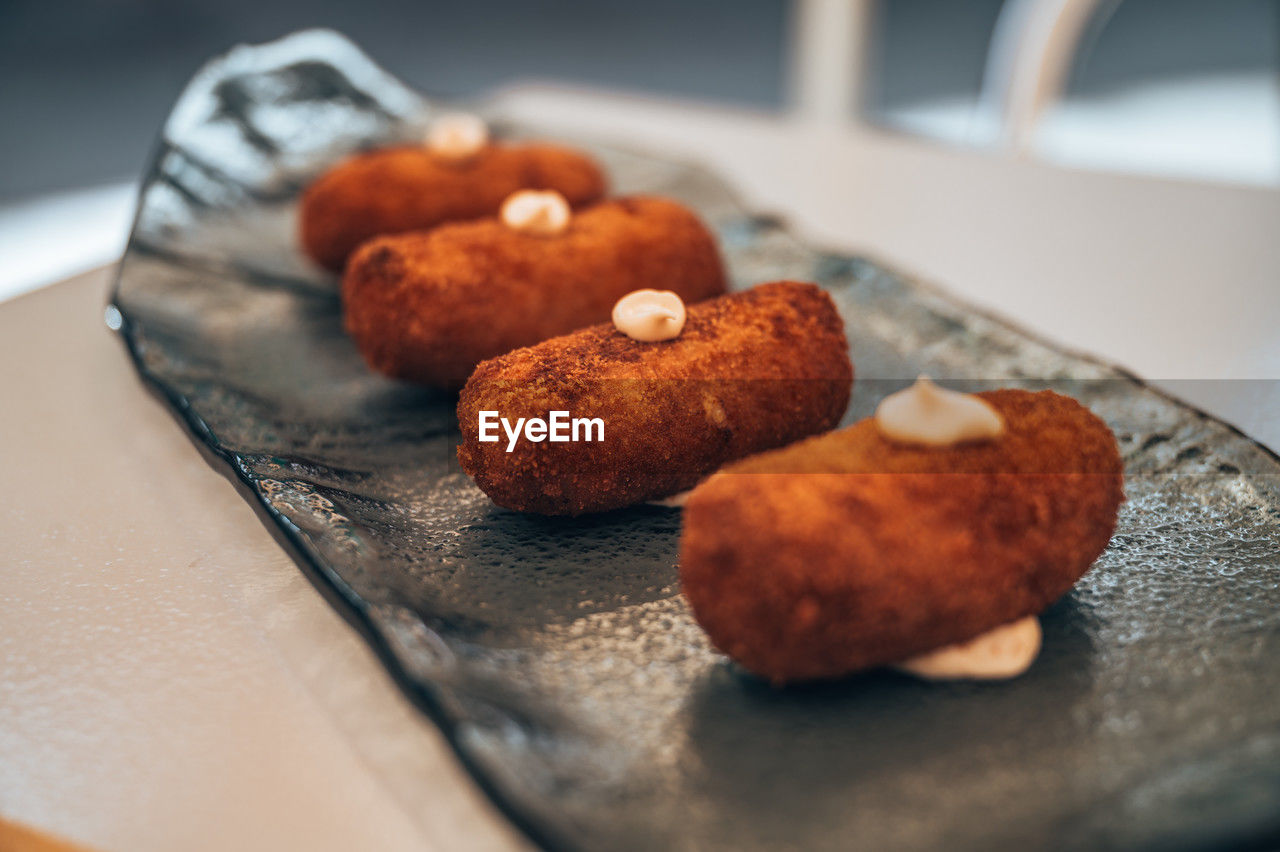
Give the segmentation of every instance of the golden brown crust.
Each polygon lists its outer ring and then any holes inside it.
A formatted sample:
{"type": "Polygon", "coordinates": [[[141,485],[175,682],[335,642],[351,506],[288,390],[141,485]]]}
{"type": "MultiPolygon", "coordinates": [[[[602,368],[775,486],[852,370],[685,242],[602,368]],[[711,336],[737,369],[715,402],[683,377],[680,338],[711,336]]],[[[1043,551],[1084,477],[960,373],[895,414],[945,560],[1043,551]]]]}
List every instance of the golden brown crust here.
{"type": "Polygon", "coordinates": [[[689,307],[683,334],[669,342],[641,343],[624,336],[610,324],[598,325],[481,363],[462,392],[457,410],[463,439],[458,452],[462,467],[496,504],[519,511],[571,515],[617,508],[683,491],[726,462],[834,427],[847,407],[853,374],[841,320],[828,294],[812,284],[779,281],[689,307]],[[503,418],[546,417],[550,410],[567,410],[575,417],[601,417],[606,423],[603,443],[520,443],[508,454],[505,442],[478,442],[478,415],[481,410],[498,411],[503,418]]]}
{"type": "Polygon", "coordinates": [[[565,233],[549,237],[517,233],[495,219],[449,225],[427,232],[379,238],[363,246],[351,259],[343,283],[345,325],[371,366],[388,375],[440,387],[460,388],[479,361],[607,319],[617,299],[634,290],[649,287],[673,290],[690,303],[724,293],[725,275],[714,238],[691,211],[671,200],[635,197],[602,202],[575,215],[565,233]]]}
{"type": "Polygon", "coordinates": [[[493,143],[473,157],[459,162],[440,157],[424,146],[391,147],[358,154],[334,166],[314,182],[303,195],[299,208],[300,239],[305,252],[322,266],[339,272],[355,248],[373,237],[428,229],[444,223],[496,215],[505,197],[520,189],[555,189],[575,207],[603,198],[607,185],[601,168],[586,154],[567,148],[542,144],[509,145],[493,143]]]}
{"type": "Polygon", "coordinates": [[[1008,431],[997,441],[935,449],[889,442],[870,418],[845,429],[735,464],[694,490],[686,506],[681,545],[681,575],[685,596],[715,645],[749,670],[778,683],[832,677],[893,662],[971,638],[1003,624],[1040,612],[1070,589],[1108,545],[1122,498],[1122,464],[1113,434],[1101,420],[1071,398],[1048,391],[1001,390],[979,394],[1003,414],[1008,431]]]}

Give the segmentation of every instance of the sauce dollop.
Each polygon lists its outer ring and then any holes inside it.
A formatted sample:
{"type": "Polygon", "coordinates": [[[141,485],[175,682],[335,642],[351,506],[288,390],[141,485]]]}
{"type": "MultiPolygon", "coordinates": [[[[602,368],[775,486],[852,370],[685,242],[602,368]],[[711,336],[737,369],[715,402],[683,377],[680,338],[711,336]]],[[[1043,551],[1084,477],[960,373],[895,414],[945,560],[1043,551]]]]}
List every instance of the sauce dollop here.
{"type": "Polygon", "coordinates": [[[631,292],[617,302],[612,313],[613,323],[620,332],[640,342],[655,342],[673,339],[681,333],[686,321],[686,310],[682,300],[676,292],[642,289],[631,292]]]}
{"type": "Polygon", "coordinates": [[[891,440],[903,443],[942,447],[964,442],[997,438],[1004,432],[1004,420],[995,409],[979,397],[938,387],[926,376],[921,376],[911,387],[890,395],[882,400],[875,413],[875,420],[881,432],[891,440]]]}
{"type": "Polygon", "coordinates": [[[500,218],[506,226],[521,233],[542,236],[553,236],[564,232],[569,224],[571,212],[568,202],[560,193],[553,190],[519,190],[508,196],[501,207],[500,218]]]}
{"type": "Polygon", "coordinates": [[[1042,635],[1038,619],[1033,615],[1004,625],[964,642],[944,647],[897,664],[896,668],[924,679],[937,680],[969,679],[974,680],[1008,679],[1023,674],[1035,660],[1041,647],[1042,635]]]}
{"type": "Polygon", "coordinates": [[[434,153],[448,160],[464,160],[474,155],[487,145],[489,140],[488,129],[484,121],[475,115],[464,113],[447,113],[442,115],[431,124],[426,138],[427,147],[434,153]]]}

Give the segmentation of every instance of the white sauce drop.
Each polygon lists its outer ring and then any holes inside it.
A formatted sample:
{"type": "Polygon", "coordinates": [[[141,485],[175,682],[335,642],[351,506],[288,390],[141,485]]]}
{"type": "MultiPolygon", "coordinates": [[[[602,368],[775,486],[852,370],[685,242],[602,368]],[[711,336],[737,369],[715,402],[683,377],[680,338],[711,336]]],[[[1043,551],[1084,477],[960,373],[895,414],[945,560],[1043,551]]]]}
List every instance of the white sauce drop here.
{"type": "Polygon", "coordinates": [[[949,446],[963,442],[996,438],[1004,432],[1004,421],[998,412],[980,397],[941,388],[925,376],[920,376],[915,384],[882,400],[876,411],[875,420],[881,432],[889,439],[903,443],[933,446],[949,446]]]}
{"type": "Polygon", "coordinates": [[[944,647],[897,664],[896,668],[921,678],[933,680],[967,679],[974,680],[1007,679],[1023,674],[1035,660],[1041,647],[1042,633],[1036,616],[1028,616],[980,635],[966,642],[944,647]]]}
{"type": "Polygon", "coordinates": [[[683,508],[687,503],[689,498],[692,493],[692,488],[664,498],[646,501],[648,505],[658,506],[672,508],[683,508]]]}
{"type": "Polygon", "coordinates": [[[428,148],[439,156],[452,160],[462,160],[473,156],[488,144],[489,138],[488,129],[484,121],[475,115],[464,113],[448,113],[442,115],[432,123],[427,133],[426,142],[428,148]]]}
{"type": "Polygon", "coordinates": [[[617,302],[612,313],[612,320],[617,329],[633,339],[643,342],[655,342],[673,339],[681,333],[686,321],[686,310],[682,300],[676,292],[641,289],[628,294],[617,302]]]}
{"type": "Polygon", "coordinates": [[[564,232],[570,223],[571,212],[568,202],[560,193],[553,190],[520,190],[513,193],[504,201],[500,213],[501,220],[508,227],[518,232],[540,236],[553,236],[564,232]]]}

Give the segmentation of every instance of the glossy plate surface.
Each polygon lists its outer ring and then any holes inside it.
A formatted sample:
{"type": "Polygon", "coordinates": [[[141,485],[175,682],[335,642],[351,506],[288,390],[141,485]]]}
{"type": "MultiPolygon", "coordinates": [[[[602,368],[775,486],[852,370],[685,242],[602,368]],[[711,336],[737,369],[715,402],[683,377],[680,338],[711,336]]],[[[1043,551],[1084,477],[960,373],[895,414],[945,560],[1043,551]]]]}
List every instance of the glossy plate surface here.
{"type": "Polygon", "coordinates": [[[1044,615],[1045,651],[1028,675],[1009,683],[932,685],[884,672],[832,684],[778,692],[740,672],[711,650],[680,595],[677,578],[678,511],[648,506],[569,522],[522,516],[495,508],[457,468],[453,399],[370,374],[341,330],[335,281],[306,264],[294,248],[294,204],[302,186],[334,160],[356,147],[418,136],[435,107],[387,75],[341,37],[313,30],[264,46],[241,47],[207,66],[190,84],[167,121],[109,312],[142,373],[223,471],[237,479],[313,580],[366,635],[399,683],[443,727],[467,766],[510,815],[538,841],[553,848],[834,849],[1204,847],[1274,838],[1280,811],[1280,463],[1252,440],[1104,365],[1057,350],[863,259],[818,254],[795,241],[775,222],[747,214],[712,173],[657,157],[595,146],[619,191],[670,194],[696,207],[717,229],[737,287],[780,278],[814,279],[830,290],[845,316],[859,378],[847,421],[868,415],[879,398],[926,370],[936,377],[992,385],[1052,386],[1082,399],[1113,426],[1126,458],[1128,496],[1112,546],[1071,595],[1044,615]]]}

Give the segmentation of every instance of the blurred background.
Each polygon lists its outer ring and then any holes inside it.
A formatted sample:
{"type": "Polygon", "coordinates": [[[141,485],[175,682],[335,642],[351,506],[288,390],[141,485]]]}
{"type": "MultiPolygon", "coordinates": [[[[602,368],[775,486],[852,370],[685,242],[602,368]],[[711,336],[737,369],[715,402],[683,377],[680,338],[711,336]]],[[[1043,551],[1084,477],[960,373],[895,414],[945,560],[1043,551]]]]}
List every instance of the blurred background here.
{"type": "MultiPolygon", "coordinates": [[[[138,179],[170,105],[201,63],[236,43],[269,40],[301,27],[327,26],[347,34],[386,68],[426,92],[454,98],[488,94],[507,113],[570,134],[626,140],[709,162],[733,182],[753,206],[786,215],[809,240],[873,255],[1061,342],[1103,355],[1148,376],[1175,382],[1280,379],[1280,58],[1280,0],[540,0],[475,2],[299,0],[167,2],[163,0],[0,0],[0,147],[0,300],[112,259],[123,248],[138,179]]],[[[1226,416],[1248,427],[1280,420],[1280,403],[1267,387],[1202,385],[1182,391],[1201,404],[1235,394],[1226,416]]]]}
{"type": "MultiPolygon", "coordinates": [[[[346,33],[391,71],[423,90],[449,96],[470,96],[519,80],[540,79],[776,111],[792,106],[797,5],[783,0],[549,0],[488,0],[472,3],[390,0],[355,4],[338,0],[207,0],[180,2],[169,0],[6,0],[0,4],[1,140],[7,165],[0,175],[0,201],[9,203],[48,192],[127,180],[140,173],[156,130],[184,84],[206,59],[240,41],[265,41],[304,26],[327,26],[346,33]]],[[[1112,0],[1097,4],[1070,68],[1054,150],[1104,162],[1108,143],[1117,162],[1130,157],[1135,167],[1165,166],[1168,172],[1280,183],[1280,4],[1272,0],[1112,0]],[[1156,136],[1170,133],[1202,136],[1206,118],[1225,122],[1218,145],[1199,145],[1199,160],[1175,161],[1156,136]],[[1084,126],[1085,113],[1096,117],[1094,128],[1084,126]]],[[[977,115],[992,43],[1005,2],[1001,0],[883,0],[875,5],[863,104],[870,121],[958,142],[988,143],[977,115]]]]}
{"type": "MultiPolygon", "coordinates": [[[[589,0],[487,0],[471,4],[394,0],[356,4],[334,0],[170,2],[166,0],[4,0],[0,5],[0,142],[6,164],[0,171],[0,243],[11,262],[0,280],[0,299],[54,276],[103,262],[120,246],[135,181],[170,105],[203,61],[238,42],[267,40],[301,27],[326,26],[345,32],[393,72],[425,91],[451,97],[473,96],[516,81],[551,81],[781,113],[797,108],[803,3],[780,0],[589,0]],[[55,233],[59,221],[81,233],[82,244],[44,257],[40,233],[55,233]]],[[[1092,4],[1069,63],[1061,98],[1044,117],[1037,149],[1055,161],[1083,166],[1274,186],[1280,185],[1280,2],[1276,0],[1108,0],[1092,4]]],[[[840,0],[808,6],[870,5],[868,28],[844,60],[861,66],[860,87],[845,106],[869,123],[954,144],[995,147],[999,133],[989,101],[998,87],[1000,38],[1028,4],[998,0],[840,0]]],[[[831,20],[848,22],[837,9],[831,20]]]]}

